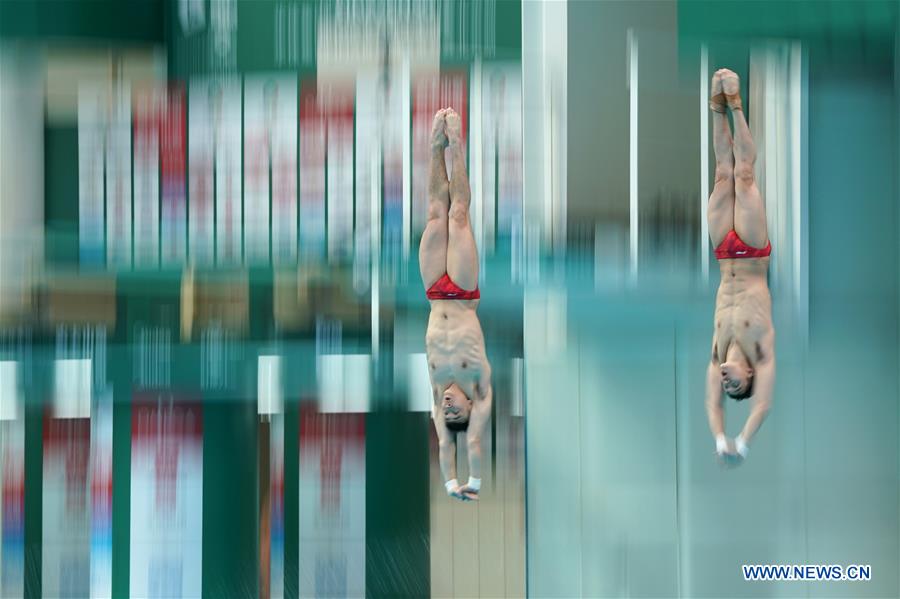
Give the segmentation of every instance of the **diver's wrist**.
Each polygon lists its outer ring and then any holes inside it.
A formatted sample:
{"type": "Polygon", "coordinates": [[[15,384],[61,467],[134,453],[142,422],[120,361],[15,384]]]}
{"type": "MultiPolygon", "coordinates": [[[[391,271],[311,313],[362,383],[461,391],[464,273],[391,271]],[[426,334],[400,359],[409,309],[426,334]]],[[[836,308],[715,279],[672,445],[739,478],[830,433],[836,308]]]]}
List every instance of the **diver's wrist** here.
{"type": "Polygon", "coordinates": [[[749,452],[749,446],[746,442],[742,435],[738,435],[735,439],[735,448],[738,454],[740,454],[742,458],[746,458],[749,452]]]}
{"type": "Polygon", "coordinates": [[[724,433],[719,433],[721,434],[716,435],[716,452],[720,455],[724,455],[727,451],[727,438],[724,433]]]}

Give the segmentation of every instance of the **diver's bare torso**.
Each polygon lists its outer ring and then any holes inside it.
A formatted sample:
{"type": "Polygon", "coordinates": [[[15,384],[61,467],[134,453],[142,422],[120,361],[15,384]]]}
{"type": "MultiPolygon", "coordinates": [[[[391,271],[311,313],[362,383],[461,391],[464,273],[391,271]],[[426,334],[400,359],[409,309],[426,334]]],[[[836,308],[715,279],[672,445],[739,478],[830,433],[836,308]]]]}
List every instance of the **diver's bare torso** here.
{"type": "Polygon", "coordinates": [[[483,333],[476,312],[479,300],[431,300],[431,311],[426,333],[426,353],[432,385],[439,389],[443,389],[455,382],[468,397],[475,399],[483,397],[486,391],[479,383],[487,378],[484,374],[490,371],[486,354],[483,333]]]}
{"type": "Polygon", "coordinates": [[[722,465],[732,467],[740,464],[747,457],[750,443],[764,420],[771,406],[775,377],[774,332],[767,276],[771,246],[768,239],[765,203],[756,182],[755,166],[756,150],[743,110],[739,76],[729,69],[718,69],[713,76],[710,85],[710,108],[712,112],[713,149],[716,157],[715,184],[709,198],[707,214],[710,236],[720,268],[721,280],[717,294],[711,355],[707,364],[705,403],[710,430],[716,442],[716,453],[722,465]],[[736,400],[750,399],[750,411],[739,434],[732,439],[726,436],[723,399],[726,394],[736,400]]]}
{"type": "Polygon", "coordinates": [[[725,362],[728,350],[732,343],[737,343],[751,364],[763,362],[772,350],[774,332],[771,315],[771,301],[767,281],[768,258],[757,258],[727,259],[720,260],[721,280],[716,298],[715,327],[713,338],[712,359],[715,363],[725,362]]]}
{"type": "Polygon", "coordinates": [[[462,146],[462,120],[453,109],[438,110],[433,121],[428,193],[428,219],[419,244],[419,263],[422,280],[431,308],[426,334],[426,354],[433,395],[432,417],[438,440],[438,459],[448,495],[463,501],[477,500],[481,485],[483,451],[482,440],[488,430],[492,407],[491,373],[485,350],[484,336],[477,316],[479,268],[477,248],[469,216],[471,192],[466,171],[466,156],[462,146]],[[457,479],[456,458],[456,437],[464,430],[469,469],[469,481],[461,485],[457,479]],[[448,178],[446,158],[451,162],[452,176],[448,178]]]}

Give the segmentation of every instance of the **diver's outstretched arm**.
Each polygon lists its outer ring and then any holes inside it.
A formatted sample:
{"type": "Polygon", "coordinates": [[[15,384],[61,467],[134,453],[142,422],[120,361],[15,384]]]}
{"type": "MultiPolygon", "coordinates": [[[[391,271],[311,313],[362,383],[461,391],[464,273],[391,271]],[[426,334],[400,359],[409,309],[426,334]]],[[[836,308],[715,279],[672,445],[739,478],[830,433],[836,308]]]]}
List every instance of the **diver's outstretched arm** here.
{"type": "Polygon", "coordinates": [[[722,403],[723,397],[723,391],[721,386],[718,366],[712,359],[708,366],[707,372],[706,389],[706,409],[711,433],[716,439],[720,439],[724,434],[724,412],[722,403]]]}
{"type": "Polygon", "coordinates": [[[445,485],[448,495],[461,499],[465,499],[459,492],[460,485],[457,480],[456,461],[457,448],[455,438],[455,434],[446,427],[443,411],[440,406],[438,399],[439,394],[437,388],[433,386],[433,421],[438,439],[439,455],[439,463],[445,485]]]}
{"type": "Polygon", "coordinates": [[[770,410],[774,388],[775,372],[775,364],[774,355],[770,354],[765,360],[756,364],[754,376],[754,388],[750,413],[740,435],[734,440],[738,450],[745,458],[751,440],[761,426],[770,410]]]}
{"type": "Polygon", "coordinates": [[[480,396],[474,400],[467,431],[467,448],[469,463],[469,480],[467,484],[461,487],[460,492],[469,499],[477,499],[481,487],[482,471],[482,441],[490,420],[492,408],[492,388],[489,370],[477,385],[476,393],[480,396]]]}
{"type": "Polygon", "coordinates": [[[706,393],[706,406],[710,429],[715,439],[716,445],[716,453],[722,465],[729,467],[739,465],[743,458],[736,450],[735,442],[731,440],[725,435],[724,424],[723,391],[719,374],[719,368],[714,354],[709,364],[707,372],[706,393]]]}

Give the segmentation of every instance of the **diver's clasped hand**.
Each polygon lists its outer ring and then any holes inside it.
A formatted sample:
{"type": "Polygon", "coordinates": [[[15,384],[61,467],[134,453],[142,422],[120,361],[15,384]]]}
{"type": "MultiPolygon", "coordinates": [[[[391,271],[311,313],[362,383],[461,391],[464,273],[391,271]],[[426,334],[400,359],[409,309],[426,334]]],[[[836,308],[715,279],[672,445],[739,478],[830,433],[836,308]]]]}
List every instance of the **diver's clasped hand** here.
{"type": "Polygon", "coordinates": [[[470,477],[468,481],[465,485],[460,485],[456,479],[451,479],[445,483],[445,487],[449,496],[464,501],[477,501],[481,485],[481,479],[470,477]]]}
{"type": "Polygon", "coordinates": [[[724,467],[729,468],[734,468],[741,465],[746,458],[749,452],[749,447],[740,434],[733,441],[722,434],[716,437],[716,454],[720,464],[724,467]]]}

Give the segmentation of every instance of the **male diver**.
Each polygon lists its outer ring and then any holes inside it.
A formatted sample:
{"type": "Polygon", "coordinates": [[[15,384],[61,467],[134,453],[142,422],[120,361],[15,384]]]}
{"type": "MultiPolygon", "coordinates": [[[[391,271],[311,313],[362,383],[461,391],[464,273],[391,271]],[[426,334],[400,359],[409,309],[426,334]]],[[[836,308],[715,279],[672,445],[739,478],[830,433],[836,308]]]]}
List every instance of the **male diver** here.
{"type": "Polygon", "coordinates": [[[461,120],[456,112],[449,108],[439,110],[434,117],[430,141],[431,147],[428,218],[421,240],[419,253],[420,271],[431,308],[426,334],[426,353],[433,394],[433,420],[439,442],[439,460],[447,492],[450,496],[464,501],[477,500],[481,486],[482,456],[481,440],[491,414],[492,394],[490,366],[486,355],[483,333],[476,312],[480,296],[478,288],[478,255],[469,217],[470,191],[461,136],[461,120]],[[462,485],[457,481],[456,462],[456,434],[465,431],[469,463],[469,480],[462,485]],[[451,177],[448,181],[444,148],[450,156],[451,177]]]}
{"type": "Polygon", "coordinates": [[[710,235],[720,267],[721,281],[717,292],[711,358],[707,369],[706,406],[710,429],[716,441],[716,453],[724,466],[738,466],[747,457],[752,439],[764,420],[771,404],[775,377],[774,331],[771,314],[771,300],[767,283],[767,272],[771,247],[767,234],[765,204],[754,178],[755,146],[743,113],[738,75],[727,69],[720,69],[712,77],[710,107],[713,112],[713,133],[716,162],[715,184],[708,203],[708,222],[710,235]],[[741,432],[732,440],[725,435],[723,413],[723,393],[738,401],[752,397],[751,411],[741,432]],[[733,139],[725,109],[730,109],[734,126],[733,139]]]}

